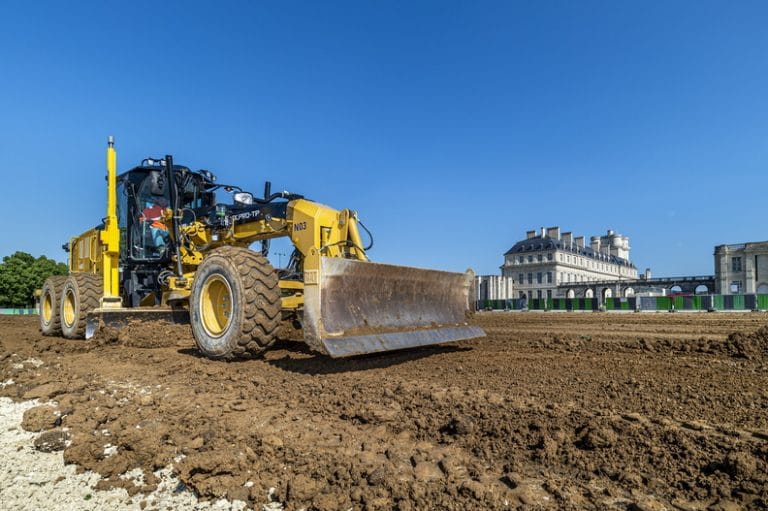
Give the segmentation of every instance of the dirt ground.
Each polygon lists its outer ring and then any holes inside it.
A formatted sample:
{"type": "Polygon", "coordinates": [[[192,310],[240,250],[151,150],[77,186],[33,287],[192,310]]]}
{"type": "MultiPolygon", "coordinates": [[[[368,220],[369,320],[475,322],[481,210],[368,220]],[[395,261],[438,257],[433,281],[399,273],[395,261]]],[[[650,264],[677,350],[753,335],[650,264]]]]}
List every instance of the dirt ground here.
{"type": "Polygon", "coordinates": [[[119,333],[109,332],[90,342],[41,337],[34,317],[0,317],[0,394],[15,399],[38,398],[56,403],[27,410],[23,427],[44,433],[69,462],[104,475],[103,487],[122,486],[133,492],[153,489],[153,471],[171,465],[187,487],[202,497],[240,499],[259,509],[270,497],[290,509],[600,509],[762,509],[768,506],[768,317],[763,313],[724,314],[482,313],[472,321],[487,331],[487,338],[434,347],[335,361],[312,354],[299,343],[283,342],[261,359],[226,363],[199,357],[188,328],[168,325],[131,326],[119,333]],[[118,477],[137,467],[146,475],[141,484],[118,477]]]}

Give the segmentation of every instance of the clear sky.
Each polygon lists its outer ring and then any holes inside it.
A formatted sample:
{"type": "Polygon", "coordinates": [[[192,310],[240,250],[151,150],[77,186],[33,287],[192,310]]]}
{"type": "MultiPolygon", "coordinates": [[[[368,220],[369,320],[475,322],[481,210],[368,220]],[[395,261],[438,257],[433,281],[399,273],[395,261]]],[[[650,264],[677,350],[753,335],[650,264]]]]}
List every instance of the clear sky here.
{"type": "Polygon", "coordinates": [[[1,256],[20,250],[65,261],[62,242],[99,222],[105,211],[104,156],[107,134],[116,136],[120,172],[148,157],[171,153],[179,164],[212,170],[220,179],[260,193],[265,181],[335,207],[355,209],[375,235],[374,261],[496,274],[506,251],[530,229],[554,225],[588,237],[612,229],[630,237],[632,259],[640,270],[651,266],[655,276],[712,274],[714,245],[767,239],[765,198],[768,185],[768,2],[626,2],[622,1],[470,2],[101,2],[4,2],[0,8],[0,170],[3,180],[1,256]]]}

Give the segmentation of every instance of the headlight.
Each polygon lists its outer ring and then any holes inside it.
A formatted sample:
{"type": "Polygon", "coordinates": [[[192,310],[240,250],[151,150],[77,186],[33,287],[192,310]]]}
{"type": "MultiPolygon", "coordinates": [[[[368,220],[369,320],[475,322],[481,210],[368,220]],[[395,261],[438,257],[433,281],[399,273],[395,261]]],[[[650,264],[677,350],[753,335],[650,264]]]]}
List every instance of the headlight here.
{"type": "Polygon", "coordinates": [[[249,205],[253,204],[254,200],[253,195],[248,192],[237,192],[233,194],[233,199],[235,203],[245,205],[249,205]]]}

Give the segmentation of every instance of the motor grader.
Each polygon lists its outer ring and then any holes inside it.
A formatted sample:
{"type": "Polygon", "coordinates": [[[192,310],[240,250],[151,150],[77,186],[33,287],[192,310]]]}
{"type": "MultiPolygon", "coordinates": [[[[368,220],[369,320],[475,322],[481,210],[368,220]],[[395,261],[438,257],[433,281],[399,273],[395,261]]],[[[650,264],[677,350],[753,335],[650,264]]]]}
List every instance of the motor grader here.
{"type": "Polygon", "coordinates": [[[228,359],[256,355],[272,345],[283,321],[302,327],[304,341],[315,351],[334,358],[467,339],[485,335],[482,329],[465,323],[472,302],[473,272],[455,273],[369,262],[360,229],[365,228],[354,211],[344,209],[339,211],[288,192],[272,193],[269,181],[261,198],[236,186],[219,184],[212,172],[174,164],[172,156],[145,159],[141,164],[118,176],[114,141],[110,136],[107,149],[107,209],[102,224],[73,238],[63,247],[69,252],[69,275],[48,278],[41,291],[40,324],[43,334],[88,339],[102,325],[120,326],[131,320],[189,321],[198,348],[208,357],[228,359]],[[285,268],[274,269],[267,257],[270,239],[287,236],[295,247],[285,268]],[[229,203],[217,202],[217,191],[232,194],[229,203]],[[261,241],[260,250],[248,248],[261,241]]]}

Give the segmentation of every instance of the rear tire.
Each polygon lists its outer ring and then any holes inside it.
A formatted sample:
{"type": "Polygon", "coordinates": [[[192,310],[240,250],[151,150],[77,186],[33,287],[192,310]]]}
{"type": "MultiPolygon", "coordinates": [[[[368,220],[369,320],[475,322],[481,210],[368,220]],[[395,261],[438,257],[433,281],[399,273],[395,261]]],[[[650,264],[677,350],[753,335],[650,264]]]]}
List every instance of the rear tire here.
{"type": "Polygon", "coordinates": [[[190,320],[197,347],[207,358],[230,359],[256,356],[273,344],[277,337],[280,324],[281,302],[277,273],[266,258],[248,249],[235,247],[223,247],[214,251],[203,260],[195,275],[190,298],[190,320]]]}
{"type": "Polygon", "coordinates": [[[52,336],[61,334],[61,325],[60,306],[59,302],[63,285],[68,276],[52,276],[47,279],[43,285],[40,300],[40,309],[39,313],[40,321],[40,329],[43,335],[52,336]]]}
{"type": "Polygon", "coordinates": [[[97,308],[102,295],[103,279],[101,275],[82,273],[74,273],[67,278],[62,288],[60,302],[60,311],[61,329],[64,336],[71,339],[84,338],[85,334],[87,313],[97,308]]]}

